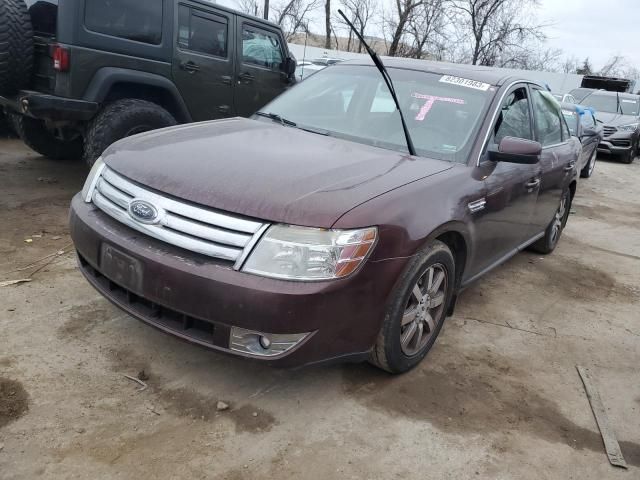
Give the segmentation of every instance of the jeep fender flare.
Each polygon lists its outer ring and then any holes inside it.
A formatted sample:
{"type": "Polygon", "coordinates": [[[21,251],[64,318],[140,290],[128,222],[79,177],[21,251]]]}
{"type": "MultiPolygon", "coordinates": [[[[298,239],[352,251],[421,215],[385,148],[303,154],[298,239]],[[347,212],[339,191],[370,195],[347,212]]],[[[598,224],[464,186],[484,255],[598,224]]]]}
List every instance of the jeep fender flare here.
{"type": "Polygon", "coordinates": [[[92,79],[87,89],[83,98],[88,101],[99,103],[103,103],[108,96],[114,85],[121,83],[128,83],[159,88],[168,94],[174,103],[175,116],[178,121],[183,123],[192,121],[192,118],[186,105],[179,91],[173,82],[167,78],[160,75],[127,69],[114,67],[105,67],[98,70],[92,79]]]}

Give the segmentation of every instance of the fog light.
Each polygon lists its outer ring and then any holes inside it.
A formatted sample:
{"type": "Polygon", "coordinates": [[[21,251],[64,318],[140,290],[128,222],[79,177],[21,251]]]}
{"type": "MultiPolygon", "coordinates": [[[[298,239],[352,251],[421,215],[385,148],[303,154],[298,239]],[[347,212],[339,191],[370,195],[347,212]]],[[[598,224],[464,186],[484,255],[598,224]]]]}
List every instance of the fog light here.
{"type": "Polygon", "coordinates": [[[310,333],[288,334],[270,334],[248,330],[237,327],[232,327],[230,335],[230,340],[229,344],[232,351],[240,352],[256,356],[268,357],[280,355],[290,350],[303,341],[310,333]]]}

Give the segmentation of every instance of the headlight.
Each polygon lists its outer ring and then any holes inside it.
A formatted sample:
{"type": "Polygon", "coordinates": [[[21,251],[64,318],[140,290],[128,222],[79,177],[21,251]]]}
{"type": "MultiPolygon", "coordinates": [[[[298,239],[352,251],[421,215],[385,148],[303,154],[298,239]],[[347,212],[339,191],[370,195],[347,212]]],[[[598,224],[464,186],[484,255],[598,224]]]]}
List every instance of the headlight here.
{"type": "Polygon", "coordinates": [[[82,197],[85,202],[90,203],[92,198],[93,192],[103,170],[105,165],[100,156],[94,163],[84,184],[82,191],[82,197]]]}
{"type": "Polygon", "coordinates": [[[331,230],[283,225],[274,225],[268,229],[264,236],[258,243],[243,267],[243,271],[270,277],[294,280],[324,280],[344,277],[355,271],[367,257],[374,246],[377,236],[377,229],[373,227],[355,230],[331,230]]]}
{"type": "Polygon", "coordinates": [[[629,124],[618,126],[617,129],[621,131],[635,131],[638,127],[640,124],[640,123],[631,123],[633,124],[629,124]]]}

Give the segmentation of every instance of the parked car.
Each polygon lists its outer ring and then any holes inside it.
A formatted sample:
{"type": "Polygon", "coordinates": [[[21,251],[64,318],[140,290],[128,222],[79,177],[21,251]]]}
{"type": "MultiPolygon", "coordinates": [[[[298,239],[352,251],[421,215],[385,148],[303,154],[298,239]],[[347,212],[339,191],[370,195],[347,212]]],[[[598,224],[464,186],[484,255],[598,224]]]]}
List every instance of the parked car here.
{"type": "Polygon", "coordinates": [[[570,94],[569,93],[563,94],[556,94],[558,93],[552,95],[561,103],[567,103],[576,104],[577,102],[575,98],[570,94]]]}
{"type": "Polygon", "coordinates": [[[312,61],[315,65],[326,66],[333,65],[341,62],[344,61],[343,59],[327,57],[322,57],[314,59],[312,61]]]}
{"type": "Polygon", "coordinates": [[[0,106],[11,112],[18,131],[25,144],[44,156],[56,159],[83,157],[90,165],[112,142],[129,135],[180,123],[236,116],[249,116],[295,82],[295,60],[290,54],[279,25],[202,0],[138,0],[134,2],[126,0],[51,0],[43,1],[3,0],[0,4],[0,37],[6,33],[6,39],[0,38],[0,106]]]}
{"type": "Polygon", "coordinates": [[[412,368],[429,352],[461,289],[528,246],[541,253],[553,252],[565,225],[575,190],[580,142],[571,135],[556,100],[538,84],[496,71],[396,58],[386,60],[416,153],[412,155],[397,109],[388,111],[386,99],[391,95],[375,66],[363,60],[345,62],[320,71],[277,98],[250,119],[230,119],[176,127],[123,139],[111,146],[93,168],[81,192],[72,199],[70,229],[78,254],[80,270],[99,292],[130,314],[164,331],[209,348],[282,366],[296,366],[332,360],[368,360],[395,374],[412,368]]]}
{"type": "Polygon", "coordinates": [[[304,60],[297,63],[295,75],[297,81],[301,81],[313,74],[327,67],[323,65],[318,65],[310,61],[304,60]]]}
{"type": "Polygon", "coordinates": [[[640,127],[640,96],[632,94],[613,92],[599,90],[593,92],[584,98],[581,103],[596,110],[596,118],[603,123],[603,137],[598,147],[598,151],[615,155],[625,163],[632,163],[639,151],[640,127]]]}
{"type": "Polygon", "coordinates": [[[585,97],[597,90],[593,88],[579,87],[574,89],[569,92],[574,98],[576,101],[572,103],[575,103],[580,104],[585,97]]]}
{"type": "Polygon", "coordinates": [[[580,140],[582,147],[577,167],[580,172],[580,176],[584,178],[590,178],[595,168],[597,156],[597,149],[599,144],[603,138],[603,129],[599,124],[595,117],[595,111],[589,107],[585,107],[571,103],[562,103],[562,112],[568,125],[570,132],[580,140]]]}

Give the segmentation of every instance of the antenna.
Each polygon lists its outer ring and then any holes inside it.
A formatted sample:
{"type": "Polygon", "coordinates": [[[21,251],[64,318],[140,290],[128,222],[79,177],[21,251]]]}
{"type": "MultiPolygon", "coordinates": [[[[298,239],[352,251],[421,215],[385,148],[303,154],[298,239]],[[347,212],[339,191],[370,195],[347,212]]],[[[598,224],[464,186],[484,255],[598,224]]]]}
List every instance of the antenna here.
{"type": "Polygon", "coordinates": [[[339,9],[338,12],[353,31],[365,48],[384,79],[394,101],[400,117],[406,140],[408,150],[410,155],[416,155],[415,149],[403,114],[391,79],[385,67],[377,53],[371,48],[354,26],[346,17],[342,10],[339,9]]]}

